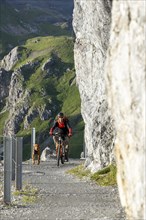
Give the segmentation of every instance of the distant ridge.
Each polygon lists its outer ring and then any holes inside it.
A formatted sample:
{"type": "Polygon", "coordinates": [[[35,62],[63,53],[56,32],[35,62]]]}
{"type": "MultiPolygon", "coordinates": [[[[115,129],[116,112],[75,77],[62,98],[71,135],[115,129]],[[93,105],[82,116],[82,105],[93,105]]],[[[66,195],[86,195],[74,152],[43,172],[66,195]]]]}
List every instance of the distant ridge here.
{"type": "Polygon", "coordinates": [[[11,1],[13,0],[7,0],[5,1],[12,5],[16,7],[21,8],[27,5],[27,6],[30,5],[30,6],[36,8],[34,7],[48,8],[49,6],[49,9],[56,9],[56,10],[61,12],[61,10],[64,14],[64,16],[68,15],[68,17],[71,17],[72,16],[73,6],[73,0],[46,0],[48,1],[44,0],[15,0],[11,1]]]}

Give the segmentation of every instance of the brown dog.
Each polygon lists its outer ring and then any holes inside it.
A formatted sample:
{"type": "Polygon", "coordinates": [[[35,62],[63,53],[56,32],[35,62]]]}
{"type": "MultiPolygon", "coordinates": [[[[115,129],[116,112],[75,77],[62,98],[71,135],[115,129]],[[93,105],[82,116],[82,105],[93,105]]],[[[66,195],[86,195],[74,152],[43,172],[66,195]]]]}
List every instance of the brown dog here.
{"type": "Polygon", "coordinates": [[[40,162],[40,148],[39,144],[34,144],[32,154],[32,163],[35,164],[35,160],[37,157],[37,163],[39,166],[40,162]]]}

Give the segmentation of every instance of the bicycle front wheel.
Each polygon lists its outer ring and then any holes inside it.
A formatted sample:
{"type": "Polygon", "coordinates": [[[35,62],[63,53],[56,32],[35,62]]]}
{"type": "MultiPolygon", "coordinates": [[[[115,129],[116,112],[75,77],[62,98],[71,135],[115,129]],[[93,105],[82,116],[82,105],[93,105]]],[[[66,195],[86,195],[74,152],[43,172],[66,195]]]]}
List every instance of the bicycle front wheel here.
{"type": "Polygon", "coordinates": [[[60,160],[60,144],[58,145],[57,154],[57,166],[59,166],[60,160]]]}

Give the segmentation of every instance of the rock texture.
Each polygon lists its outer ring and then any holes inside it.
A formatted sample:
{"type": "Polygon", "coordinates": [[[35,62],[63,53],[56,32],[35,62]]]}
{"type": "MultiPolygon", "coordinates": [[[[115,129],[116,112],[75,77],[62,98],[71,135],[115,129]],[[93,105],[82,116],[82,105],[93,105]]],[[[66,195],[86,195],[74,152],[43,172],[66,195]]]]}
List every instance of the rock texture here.
{"type": "Polygon", "coordinates": [[[11,72],[7,72],[5,69],[1,68],[0,69],[0,110],[2,109],[5,104],[5,99],[8,95],[9,93],[9,89],[8,89],[10,82],[12,72],[11,74],[11,72]]]}
{"type": "Polygon", "coordinates": [[[112,122],[110,114],[108,110],[107,103],[107,98],[105,93],[104,68],[107,50],[109,43],[110,32],[111,16],[111,1],[81,1],[75,0],[74,16],[73,21],[73,25],[76,36],[75,48],[74,49],[75,64],[77,80],[81,97],[81,108],[82,114],[85,124],[85,144],[87,152],[86,153],[87,158],[86,162],[86,166],[92,170],[93,172],[109,164],[113,159],[113,152],[112,154],[113,146],[114,130],[112,126],[112,122]]]}
{"type": "Polygon", "coordinates": [[[97,1],[93,0],[91,1],[75,0],[74,19],[73,23],[76,36],[75,50],[75,63],[77,79],[81,97],[82,105],[82,113],[85,124],[85,143],[87,150],[87,156],[86,163],[92,171],[96,170],[110,162],[113,140],[115,145],[115,152],[118,169],[118,183],[121,201],[126,211],[128,219],[133,220],[146,219],[145,194],[146,190],[145,177],[145,172],[146,162],[145,157],[146,149],[144,148],[145,138],[145,90],[145,43],[144,26],[146,22],[145,7],[145,1],[133,1],[129,0],[121,1],[97,1]],[[111,116],[112,114],[114,127],[111,127],[111,116]],[[115,128],[116,140],[114,141],[114,128],[115,128]],[[110,31],[110,23],[112,19],[111,32],[110,31]],[[105,57],[108,48],[108,58],[105,57]],[[109,42],[109,35],[110,37],[110,45],[109,42]]]}
{"type": "Polygon", "coordinates": [[[145,73],[146,67],[146,62],[145,37],[144,28],[146,23],[145,2],[143,1],[134,1],[128,0],[126,1],[116,1],[113,3],[111,35],[106,70],[107,91],[109,99],[109,105],[112,110],[113,118],[114,116],[117,134],[116,141],[116,153],[118,169],[118,178],[119,190],[122,204],[126,209],[129,219],[135,220],[140,219],[146,219],[146,206],[145,200],[146,196],[145,194],[146,190],[145,179],[146,175],[145,171],[146,163],[145,159],[146,151],[144,146],[145,140],[145,96],[146,92],[145,81],[146,77],[145,73]]]}
{"type": "Polygon", "coordinates": [[[10,53],[3,58],[0,64],[1,67],[8,71],[10,71],[14,66],[20,58],[22,56],[20,56],[19,52],[21,49],[21,47],[16,47],[10,51],[10,53]]]}
{"type": "Polygon", "coordinates": [[[29,107],[30,109],[29,102],[29,95],[30,95],[29,91],[23,89],[23,83],[24,79],[22,74],[20,71],[16,71],[12,73],[9,89],[9,93],[6,104],[6,110],[9,111],[9,116],[5,124],[5,126],[4,131],[5,135],[13,135],[17,133],[20,128],[20,125],[23,121],[24,116],[27,114],[29,107]]]}
{"type": "Polygon", "coordinates": [[[56,152],[51,149],[51,148],[47,146],[42,152],[41,155],[41,161],[49,161],[51,157],[52,158],[56,158],[56,152]]]}

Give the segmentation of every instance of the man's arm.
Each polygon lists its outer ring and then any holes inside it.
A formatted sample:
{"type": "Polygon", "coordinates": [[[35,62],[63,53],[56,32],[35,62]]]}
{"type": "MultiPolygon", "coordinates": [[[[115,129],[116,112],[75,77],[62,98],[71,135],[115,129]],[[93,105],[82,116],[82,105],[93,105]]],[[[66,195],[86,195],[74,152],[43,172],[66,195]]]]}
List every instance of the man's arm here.
{"type": "Polygon", "coordinates": [[[69,120],[67,123],[68,132],[69,130],[68,136],[71,137],[72,135],[72,127],[70,125],[69,120]]]}
{"type": "Polygon", "coordinates": [[[50,130],[49,134],[52,135],[53,135],[53,132],[54,130],[57,126],[57,122],[55,122],[53,126],[50,130]]]}

